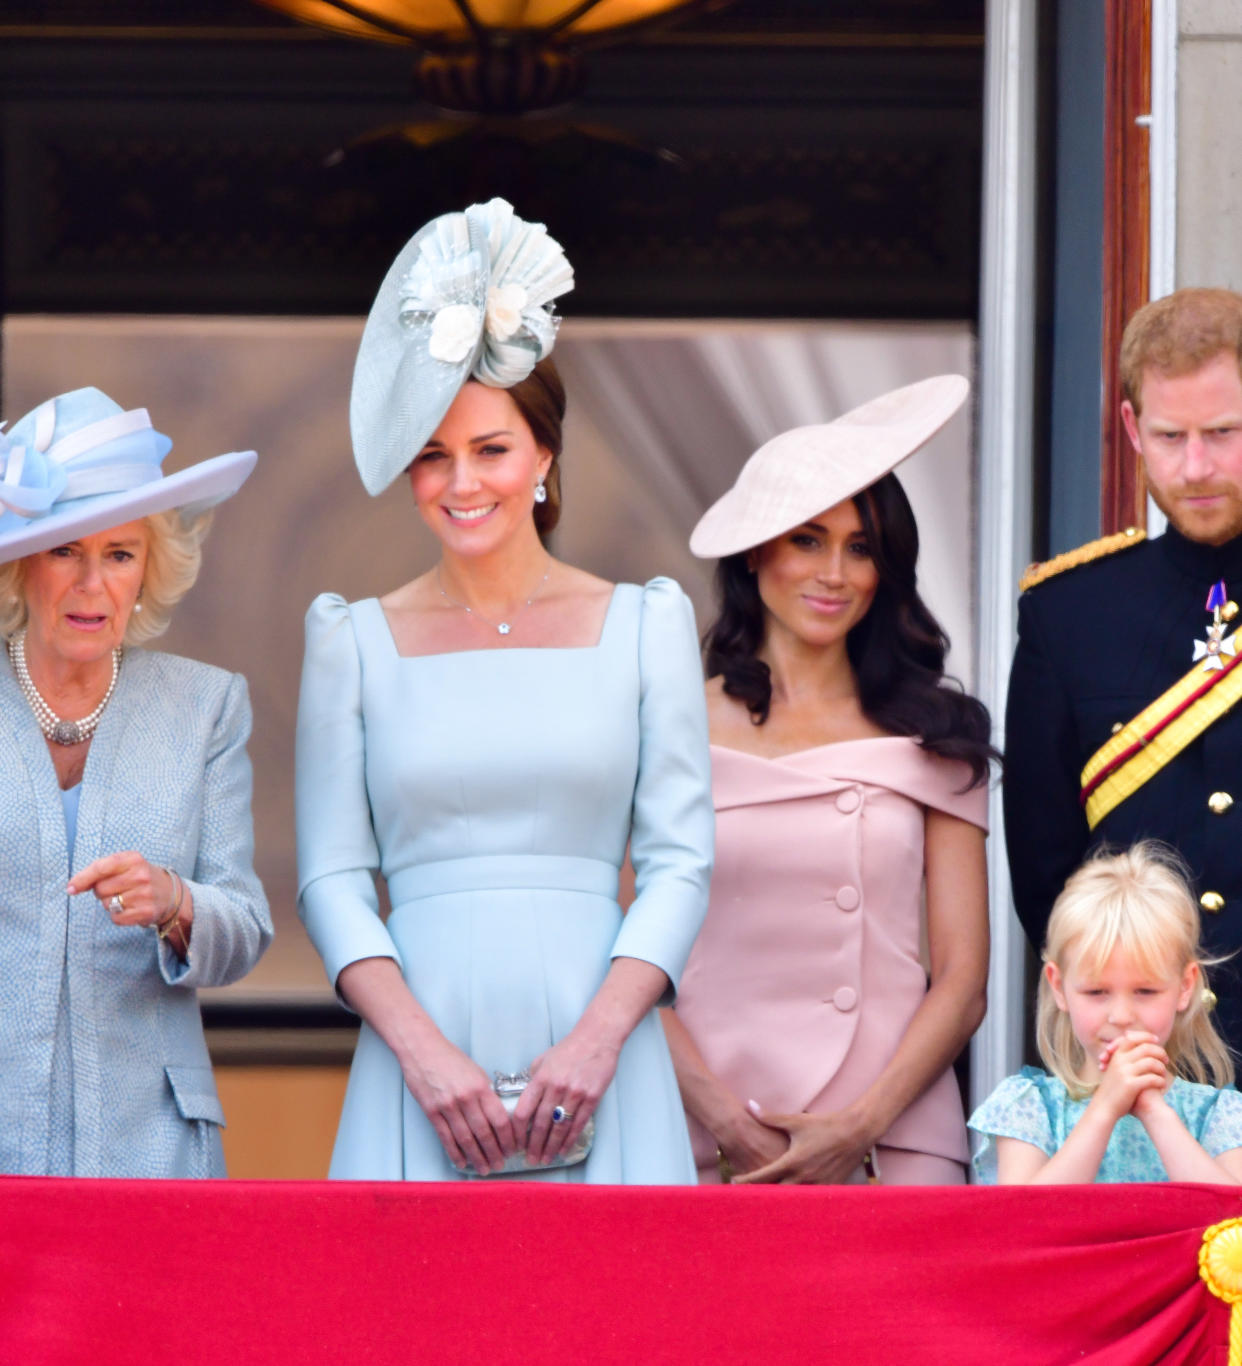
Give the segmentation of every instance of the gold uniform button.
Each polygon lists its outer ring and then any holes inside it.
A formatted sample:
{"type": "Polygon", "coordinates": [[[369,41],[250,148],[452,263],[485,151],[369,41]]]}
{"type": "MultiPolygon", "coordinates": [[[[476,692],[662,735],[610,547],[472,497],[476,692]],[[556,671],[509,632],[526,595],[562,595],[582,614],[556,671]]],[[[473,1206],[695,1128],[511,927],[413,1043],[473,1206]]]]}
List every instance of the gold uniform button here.
{"type": "Polygon", "coordinates": [[[1229,599],[1222,609],[1222,616],[1225,621],[1231,621],[1237,616],[1239,609],[1237,602],[1229,599]]]}
{"type": "Polygon", "coordinates": [[[1234,800],[1230,793],[1218,791],[1211,794],[1207,803],[1212,813],[1219,815],[1225,814],[1234,804],[1234,800]]]}
{"type": "Polygon", "coordinates": [[[1111,726],[1111,734],[1115,735],[1121,731],[1123,727],[1123,723],[1117,722],[1111,726]]]}
{"type": "Polygon", "coordinates": [[[1214,891],[1206,891],[1200,898],[1199,903],[1203,910],[1212,913],[1218,913],[1224,908],[1225,900],[1222,895],[1214,891]]]}

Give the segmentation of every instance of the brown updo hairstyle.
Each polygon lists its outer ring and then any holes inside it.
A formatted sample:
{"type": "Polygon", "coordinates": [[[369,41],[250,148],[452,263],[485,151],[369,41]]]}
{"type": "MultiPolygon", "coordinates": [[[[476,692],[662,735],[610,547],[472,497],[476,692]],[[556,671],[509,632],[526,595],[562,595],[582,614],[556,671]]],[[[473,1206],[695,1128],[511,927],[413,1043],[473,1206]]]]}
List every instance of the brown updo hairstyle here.
{"type": "Polygon", "coordinates": [[[552,358],[545,358],[537,363],[529,376],[507,390],[529,428],[537,444],[551,453],[552,461],[545,477],[546,501],[534,505],[533,515],[536,528],[541,538],[553,531],[559,521],[561,509],[561,485],[559,459],[563,444],[563,423],[566,406],[565,388],[552,358]]]}

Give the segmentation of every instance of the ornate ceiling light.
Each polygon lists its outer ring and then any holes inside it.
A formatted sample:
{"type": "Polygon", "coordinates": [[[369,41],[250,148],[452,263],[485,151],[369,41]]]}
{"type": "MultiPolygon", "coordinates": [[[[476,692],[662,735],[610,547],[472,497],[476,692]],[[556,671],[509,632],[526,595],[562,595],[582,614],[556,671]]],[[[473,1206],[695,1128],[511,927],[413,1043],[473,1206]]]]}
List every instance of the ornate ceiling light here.
{"type": "Polygon", "coordinates": [[[581,51],[614,42],[644,25],[695,9],[714,8],[728,0],[257,0],[300,21],[346,35],[390,43],[416,45],[421,51],[415,67],[423,97],[442,108],[488,114],[516,114],[561,104],[578,94],[582,84],[581,51]]]}

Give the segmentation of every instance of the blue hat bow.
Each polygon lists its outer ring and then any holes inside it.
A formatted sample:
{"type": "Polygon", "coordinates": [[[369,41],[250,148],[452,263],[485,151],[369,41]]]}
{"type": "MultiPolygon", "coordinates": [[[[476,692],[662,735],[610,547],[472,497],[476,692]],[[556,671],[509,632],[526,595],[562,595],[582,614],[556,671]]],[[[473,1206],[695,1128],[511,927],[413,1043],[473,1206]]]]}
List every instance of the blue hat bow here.
{"type": "Polygon", "coordinates": [[[47,458],[46,454],[33,447],[12,442],[7,436],[0,434],[0,510],[28,518],[43,517],[63,494],[68,481],[67,471],[60,464],[47,458]]]}
{"type": "Polygon", "coordinates": [[[125,410],[96,388],[86,387],[55,397],[22,416],[0,440],[0,564],[160,512],[179,509],[183,517],[193,518],[235,493],[255,466],[255,452],[235,452],[202,461],[167,477],[160,467],[173,442],[153,428],[146,409],[125,410]]]}

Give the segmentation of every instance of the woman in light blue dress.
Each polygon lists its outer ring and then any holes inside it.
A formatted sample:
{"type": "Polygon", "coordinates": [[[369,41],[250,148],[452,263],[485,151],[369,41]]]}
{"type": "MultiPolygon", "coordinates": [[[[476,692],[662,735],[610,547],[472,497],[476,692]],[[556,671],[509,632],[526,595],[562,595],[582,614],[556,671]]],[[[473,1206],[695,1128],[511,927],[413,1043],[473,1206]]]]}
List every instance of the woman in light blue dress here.
{"type": "Polygon", "coordinates": [[[355,453],[365,484],[375,493],[407,469],[415,505],[442,545],[437,567],[383,597],[350,604],[325,594],[310,607],[299,719],[297,781],[300,912],[341,998],[363,1018],[330,1173],[342,1178],[439,1180],[508,1170],[559,1180],[646,1184],[694,1182],[694,1171],[675,1077],[654,1006],[669,1001],[706,907],[713,830],[706,725],[694,621],[688,600],[670,580],[615,586],[551,558],[542,540],[558,519],[562,388],[547,356],[554,332],[548,304],[572,279],[558,247],[499,200],[430,223],[402,251],[380,290],[359,354],[351,414],[355,453]],[[629,844],[637,896],[624,916],[617,902],[618,874],[629,844]],[[529,1082],[507,1109],[494,1080],[529,1073],[529,1082]],[[393,912],[380,920],[374,875],[385,876],[393,912]],[[562,1164],[594,1130],[585,1161],[562,1164]]]}

